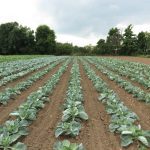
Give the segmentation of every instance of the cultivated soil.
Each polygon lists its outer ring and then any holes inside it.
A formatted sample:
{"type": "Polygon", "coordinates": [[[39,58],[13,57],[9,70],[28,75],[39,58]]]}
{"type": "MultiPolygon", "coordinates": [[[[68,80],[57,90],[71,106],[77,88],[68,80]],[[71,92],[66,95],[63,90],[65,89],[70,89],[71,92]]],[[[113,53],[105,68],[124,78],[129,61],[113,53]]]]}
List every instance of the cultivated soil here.
{"type": "Polygon", "coordinates": [[[133,57],[129,56],[131,57],[127,56],[114,56],[111,58],[117,58],[118,59],[125,60],[133,62],[137,62],[145,64],[150,64],[150,58],[137,57],[133,57]]]}

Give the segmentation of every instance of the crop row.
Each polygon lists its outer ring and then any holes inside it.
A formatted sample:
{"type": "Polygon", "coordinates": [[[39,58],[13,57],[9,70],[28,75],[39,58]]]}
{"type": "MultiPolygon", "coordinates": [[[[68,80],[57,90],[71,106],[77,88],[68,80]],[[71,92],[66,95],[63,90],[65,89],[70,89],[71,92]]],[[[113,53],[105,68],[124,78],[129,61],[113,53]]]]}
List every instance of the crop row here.
{"type": "Polygon", "coordinates": [[[6,83],[10,82],[17,79],[30,73],[31,72],[32,72],[39,69],[39,68],[43,67],[47,65],[52,61],[56,59],[54,57],[53,59],[49,59],[49,61],[35,65],[36,64],[32,64],[32,67],[31,65],[29,66],[28,67],[26,70],[19,72],[15,74],[11,74],[10,76],[4,77],[4,78],[0,80],[0,86],[5,85],[6,85],[6,83]]]}
{"type": "Polygon", "coordinates": [[[20,72],[29,69],[27,68],[31,68],[36,65],[43,64],[47,62],[49,62],[49,60],[54,58],[55,57],[51,57],[47,58],[42,58],[36,59],[26,60],[22,60],[13,62],[5,63],[7,62],[3,63],[0,63],[0,78],[6,77],[12,75],[12,74],[16,74],[20,72]]]}
{"type": "Polygon", "coordinates": [[[9,120],[4,123],[5,124],[0,127],[0,148],[6,150],[11,150],[9,149],[16,150],[26,150],[27,148],[28,147],[24,144],[16,141],[21,137],[29,134],[27,128],[36,118],[37,114],[40,109],[44,108],[44,103],[48,101],[49,101],[49,96],[52,92],[56,85],[60,79],[60,78],[66,70],[70,61],[70,59],[68,59],[59,69],[46,83],[35,92],[31,93],[27,98],[25,102],[18,107],[17,110],[11,113],[10,116],[13,116],[17,119],[13,120],[9,120]]]}
{"type": "Polygon", "coordinates": [[[128,109],[113,90],[109,88],[109,85],[108,85],[98,76],[96,74],[92,69],[88,63],[84,62],[83,63],[85,71],[88,76],[88,77],[93,83],[96,89],[100,94],[99,101],[103,103],[105,106],[107,112],[111,117],[109,128],[110,132],[113,132],[119,134],[121,138],[121,146],[125,147],[131,144],[135,141],[138,141],[141,147],[143,148],[150,147],[150,131],[146,131],[141,128],[140,124],[136,125],[137,120],[138,122],[138,117],[135,113],[128,109]]]}
{"type": "MultiPolygon", "coordinates": [[[[1,55],[0,58],[0,63],[9,62],[13,62],[19,60],[30,60],[36,58],[41,58],[41,55],[1,55]]],[[[44,54],[42,57],[46,57],[44,54]]]]}
{"type": "Polygon", "coordinates": [[[128,68],[130,72],[134,73],[139,74],[144,77],[146,78],[150,76],[150,66],[148,65],[136,62],[133,62],[121,60],[117,59],[118,60],[110,58],[110,61],[114,62],[117,66],[117,64],[120,66],[124,66],[122,67],[123,69],[128,71],[128,68]],[[133,72],[133,70],[135,71],[137,72],[133,72]]]}
{"type": "Polygon", "coordinates": [[[45,75],[50,71],[57,65],[63,60],[61,60],[55,59],[55,60],[54,62],[45,69],[42,71],[36,73],[31,76],[26,80],[22,82],[20,82],[14,87],[10,88],[6,88],[6,90],[0,93],[0,103],[4,105],[6,105],[10,99],[14,99],[15,96],[21,94],[21,92],[22,92],[27,89],[35,82],[45,75]],[[56,60],[58,61],[56,62],[55,62],[56,60]]]}
{"type": "MultiPolygon", "coordinates": [[[[77,64],[77,60],[74,60],[74,62],[71,71],[71,75],[67,92],[67,96],[65,102],[63,106],[63,114],[61,120],[58,124],[56,128],[55,134],[56,138],[60,136],[61,135],[66,135],[70,137],[74,137],[78,135],[81,129],[81,121],[84,120],[88,120],[88,116],[85,112],[85,110],[83,104],[83,96],[82,89],[80,81],[81,81],[79,70],[79,65],[77,64]]],[[[78,145],[76,143],[74,149],[73,149],[71,144],[66,147],[64,144],[64,140],[63,142],[57,142],[54,146],[54,150],[61,150],[66,148],[66,149],[75,150],[82,150],[84,149],[82,144],[78,145]]],[[[65,142],[67,142],[66,140],[65,142]]]]}
{"type": "Polygon", "coordinates": [[[109,70],[105,67],[103,67],[103,64],[102,66],[100,62],[99,64],[99,59],[94,59],[90,58],[92,59],[88,59],[89,62],[95,65],[98,70],[99,70],[104,74],[111,80],[115,81],[120,87],[126,89],[124,90],[131,94],[134,95],[132,96],[138,99],[138,100],[143,101],[147,103],[150,103],[150,93],[148,93],[141,89],[141,88],[134,85],[129,81],[128,81],[124,79],[122,79],[122,77],[115,73],[109,70]]]}
{"type": "Polygon", "coordinates": [[[129,77],[132,80],[137,82],[142,85],[146,88],[150,88],[150,67],[148,66],[137,63],[130,62],[117,60],[113,59],[99,58],[98,60],[100,64],[111,69],[116,72],[123,76],[129,77]]]}

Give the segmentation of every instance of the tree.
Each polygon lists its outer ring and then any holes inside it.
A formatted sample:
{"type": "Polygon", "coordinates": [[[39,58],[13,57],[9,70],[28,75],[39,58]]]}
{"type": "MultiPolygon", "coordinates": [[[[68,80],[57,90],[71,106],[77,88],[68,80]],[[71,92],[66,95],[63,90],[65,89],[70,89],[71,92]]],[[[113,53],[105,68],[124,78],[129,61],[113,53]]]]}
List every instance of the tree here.
{"type": "Polygon", "coordinates": [[[12,54],[13,52],[11,48],[13,47],[11,44],[11,37],[13,33],[18,27],[18,23],[16,22],[11,22],[9,23],[1,24],[0,27],[0,53],[3,54],[12,54]]]}
{"type": "Polygon", "coordinates": [[[135,35],[132,30],[133,26],[131,24],[125,29],[125,33],[123,35],[123,42],[121,54],[125,55],[129,55],[134,54],[137,50],[138,49],[137,44],[137,39],[135,35]]]}
{"type": "Polygon", "coordinates": [[[147,41],[146,34],[144,32],[140,32],[137,37],[138,39],[137,38],[138,44],[138,51],[140,54],[144,54],[146,51],[147,45],[147,41]]]}
{"type": "Polygon", "coordinates": [[[54,54],[55,52],[56,45],[55,38],[56,38],[55,35],[54,31],[50,29],[47,25],[43,25],[39,26],[36,30],[36,49],[37,53],[42,54],[54,54]]]}
{"type": "Polygon", "coordinates": [[[105,47],[106,49],[106,44],[104,39],[100,39],[97,43],[97,44],[94,51],[95,54],[106,54],[107,53],[105,47]]]}
{"type": "Polygon", "coordinates": [[[150,33],[149,32],[145,32],[146,42],[146,49],[145,54],[146,54],[150,55],[150,33]]]}
{"type": "Polygon", "coordinates": [[[111,28],[108,33],[107,39],[106,42],[108,50],[108,53],[111,54],[118,54],[118,52],[120,49],[121,48],[122,36],[119,29],[117,28],[111,28]]]}
{"type": "Polygon", "coordinates": [[[34,48],[35,43],[34,38],[34,31],[27,27],[19,26],[17,27],[19,28],[15,28],[12,32],[10,36],[9,43],[10,47],[11,45],[11,50],[13,50],[13,53],[18,54],[28,54],[32,53],[32,52],[34,48]]]}
{"type": "Polygon", "coordinates": [[[0,53],[3,54],[27,54],[31,53],[31,51],[34,47],[34,33],[30,28],[24,27],[20,25],[16,22],[12,22],[8,23],[2,24],[0,26],[0,53]]]}

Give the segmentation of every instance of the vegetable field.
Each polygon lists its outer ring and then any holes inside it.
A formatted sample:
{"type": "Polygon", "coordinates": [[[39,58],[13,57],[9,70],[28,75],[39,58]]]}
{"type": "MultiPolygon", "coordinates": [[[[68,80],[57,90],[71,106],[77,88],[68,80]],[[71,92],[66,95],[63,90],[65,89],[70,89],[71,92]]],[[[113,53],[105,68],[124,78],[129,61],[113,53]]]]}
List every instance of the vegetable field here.
{"type": "Polygon", "coordinates": [[[100,57],[88,56],[80,57],[56,56],[44,56],[32,57],[14,60],[8,57],[6,62],[4,57],[0,64],[0,150],[146,150],[150,149],[150,67],[149,63],[133,62],[128,60],[106,57],[100,57]]]}

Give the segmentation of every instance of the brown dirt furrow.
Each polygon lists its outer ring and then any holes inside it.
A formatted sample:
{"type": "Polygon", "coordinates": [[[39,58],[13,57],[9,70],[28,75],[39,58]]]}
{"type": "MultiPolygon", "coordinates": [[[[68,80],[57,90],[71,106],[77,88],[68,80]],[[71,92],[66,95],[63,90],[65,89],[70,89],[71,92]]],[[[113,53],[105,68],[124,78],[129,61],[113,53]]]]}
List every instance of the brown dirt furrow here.
{"type": "Polygon", "coordinates": [[[66,96],[67,84],[69,77],[70,73],[71,65],[70,65],[67,70],[63,75],[60,80],[58,84],[51,95],[50,96],[50,103],[46,104],[45,108],[40,111],[37,117],[37,120],[33,122],[33,123],[29,128],[29,135],[25,137],[22,141],[24,143],[28,146],[28,150],[52,150],[54,144],[56,140],[55,135],[54,136],[55,129],[61,117],[62,113],[62,112],[61,108],[64,102],[65,96],[66,96]]]}
{"type": "Polygon", "coordinates": [[[9,88],[13,87],[19,83],[19,82],[23,82],[24,81],[29,77],[36,73],[45,69],[46,69],[46,68],[48,65],[45,66],[40,68],[25,75],[19,78],[7,83],[6,85],[2,86],[0,86],[0,92],[3,92],[6,88],[10,87],[9,88]]]}
{"type": "Polygon", "coordinates": [[[47,74],[42,77],[44,78],[42,78],[36,82],[30,87],[25,91],[21,93],[22,94],[18,96],[14,99],[16,100],[10,100],[8,104],[6,106],[2,105],[0,107],[0,115],[1,113],[0,120],[0,124],[4,123],[5,121],[9,119],[9,114],[13,111],[26,100],[27,97],[33,92],[37,90],[38,90],[39,87],[43,86],[46,81],[55,73],[62,64],[61,62],[59,65],[58,65],[47,74]]]}
{"type": "Polygon", "coordinates": [[[103,104],[98,101],[99,94],[98,93],[92,83],[88,78],[83,69],[83,67],[80,63],[80,67],[81,77],[82,79],[81,84],[83,89],[84,95],[84,104],[85,110],[89,116],[89,120],[88,121],[84,123],[81,133],[80,133],[78,138],[77,138],[79,143],[82,142],[84,146],[85,146],[87,150],[121,150],[121,148],[119,138],[112,133],[109,132],[108,127],[109,123],[109,119],[110,119],[106,112],[104,107],[103,104]]]}
{"type": "Polygon", "coordinates": [[[98,71],[94,65],[91,65],[92,69],[94,69],[94,70],[98,76],[99,76],[108,84],[110,88],[116,92],[120,98],[128,108],[134,112],[138,115],[140,119],[139,122],[141,125],[143,129],[149,130],[150,128],[150,105],[143,102],[138,101],[137,99],[132,97],[132,95],[127,93],[124,89],[119,87],[114,81],[112,81],[106,76],[99,71],[98,71]]]}
{"type": "Polygon", "coordinates": [[[143,63],[144,64],[148,64],[149,66],[150,62],[150,58],[134,57],[128,56],[107,56],[109,57],[118,59],[125,60],[133,62],[143,63]]]}

